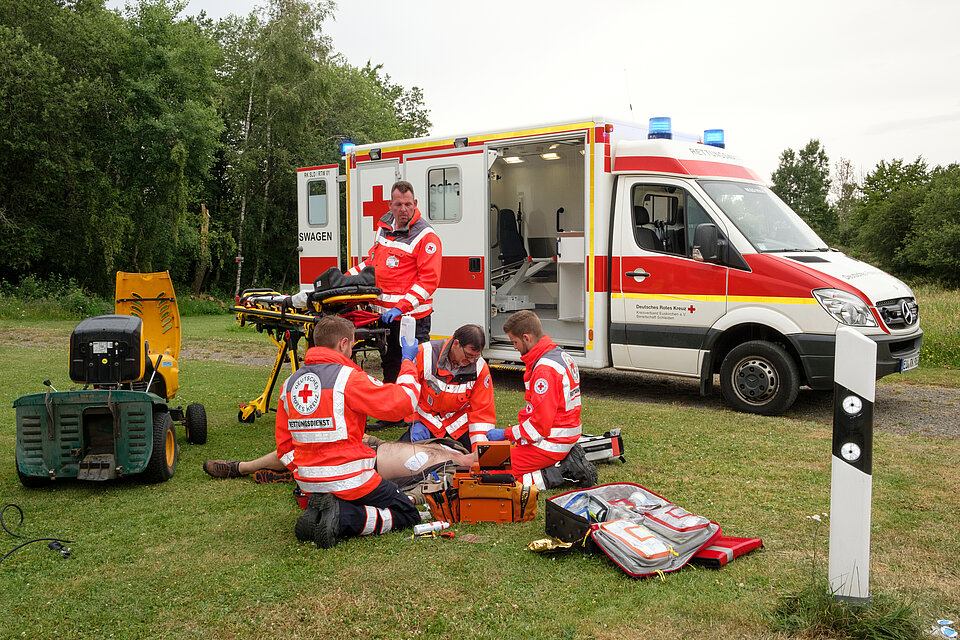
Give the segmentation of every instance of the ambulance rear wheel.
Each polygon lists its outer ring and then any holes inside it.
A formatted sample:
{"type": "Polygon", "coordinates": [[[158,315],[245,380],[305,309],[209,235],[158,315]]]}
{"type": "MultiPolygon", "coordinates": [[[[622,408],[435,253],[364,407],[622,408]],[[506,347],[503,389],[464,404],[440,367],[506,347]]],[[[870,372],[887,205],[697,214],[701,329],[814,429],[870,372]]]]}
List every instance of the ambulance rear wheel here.
{"type": "Polygon", "coordinates": [[[721,388],[724,399],[735,409],[742,412],[764,415],[781,415],[795,402],[799,389],[799,373],[796,363],[783,347],[769,341],[756,340],[744,343],[731,350],[723,360],[720,373],[721,388]]]}
{"type": "Polygon", "coordinates": [[[144,479],[149,482],[157,483],[167,481],[174,475],[179,455],[179,445],[177,441],[174,423],[169,413],[159,411],[154,414],[153,421],[153,450],[143,475],[144,479]]]}
{"type": "Polygon", "coordinates": [[[207,439],[207,419],[204,406],[198,403],[194,403],[187,406],[185,414],[185,422],[186,438],[188,443],[201,445],[206,443],[207,439]]]}

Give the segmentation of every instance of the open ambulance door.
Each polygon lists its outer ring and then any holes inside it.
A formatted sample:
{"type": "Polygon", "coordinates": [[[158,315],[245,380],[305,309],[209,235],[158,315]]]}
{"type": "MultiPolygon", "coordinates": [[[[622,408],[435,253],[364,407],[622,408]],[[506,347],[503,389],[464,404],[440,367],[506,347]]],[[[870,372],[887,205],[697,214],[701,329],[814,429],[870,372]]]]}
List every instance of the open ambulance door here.
{"type": "Polygon", "coordinates": [[[495,155],[479,147],[407,155],[404,162],[405,179],[413,184],[421,213],[435,230],[442,243],[443,261],[440,285],[434,295],[435,312],[432,319],[431,335],[450,336],[461,325],[470,323],[480,325],[489,334],[488,320],[489,308],[486,278],[487,247],[489,243],[487,170],[495,155]]]}
{"type": "Polygon", "coordinates": [[[299,169],[297,175],[298,231],[298,241],[300,284],[301,290],[312,290],[315,279],[330,267],[340,267],[340,223],[338,178],[339,174],[339,164],[328,165],[299,169]]]}
{"type": "Polygon", "coordinates": [[[612,364],[616,367],[692,377],[699,376],[701,354],[712,326],[726,311],[727,266],[694,260],[692,248],[693,232],[698,224],[713,222],[706,210],[683,181],[665,177],[655,179],[621,176],[615,211],[611,284],[611,318],[610,337],[612,364]]]}

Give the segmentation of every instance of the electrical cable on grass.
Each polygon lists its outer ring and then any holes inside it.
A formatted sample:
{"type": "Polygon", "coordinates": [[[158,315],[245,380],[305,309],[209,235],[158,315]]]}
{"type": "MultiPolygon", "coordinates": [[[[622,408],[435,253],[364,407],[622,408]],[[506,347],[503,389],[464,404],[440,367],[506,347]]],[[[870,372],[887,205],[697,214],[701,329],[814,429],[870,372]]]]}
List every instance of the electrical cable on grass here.
{"type": "MultiPolygon", "coordinates": [[[[62,545],[74,543],[74,541],[61,538],[43,537],[28,540],[18,545],[9,551],[0,558],[0,564],[13,553],[19,549],[36,542],[47,541],[49,549],[59,552],[64,559],[69,558],[71,553],[71,549],[62,545]]],[[[22,509],[17,505],[13,503],[7,503],[0,511],[0,527],[8,534],[15,538],[24,539],[27,537],[14,533],[9,529],[4,521],[3,516],[7,509],[11,507],[15,508],[19,514],[19,521],[17,526],[23,525],[24,515],[22,509]]]]}

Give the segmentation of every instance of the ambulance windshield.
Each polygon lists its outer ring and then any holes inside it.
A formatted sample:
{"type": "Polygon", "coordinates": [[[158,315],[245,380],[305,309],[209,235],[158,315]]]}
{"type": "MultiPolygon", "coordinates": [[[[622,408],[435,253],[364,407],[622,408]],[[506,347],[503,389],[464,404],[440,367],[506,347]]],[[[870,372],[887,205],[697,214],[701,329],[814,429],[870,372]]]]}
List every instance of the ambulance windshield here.
{"type": "Polygon", "coordinates": [[[762,185],[736,182],[700,180],[700,185],[758,251],[764,252],[813,251],[827,251],[828,247],[806,223],[768,188],[762,185]]]}

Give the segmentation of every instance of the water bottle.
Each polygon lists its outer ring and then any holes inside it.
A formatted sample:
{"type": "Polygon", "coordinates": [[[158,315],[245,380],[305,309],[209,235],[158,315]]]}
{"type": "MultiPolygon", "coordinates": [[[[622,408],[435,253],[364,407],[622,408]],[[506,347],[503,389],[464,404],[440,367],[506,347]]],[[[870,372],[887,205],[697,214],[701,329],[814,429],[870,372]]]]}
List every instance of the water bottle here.
{"type": "Polygon", "coordinates": [[[400,319],[400,336],[401,340],[412,346],[418,344],[415,336],[416,328],[416,321],[412,316],[403,315],[400,319]]]}
{"type": "Polygon", "coordinates": [[[450,527],[450,523],[443,521],[433,521],[435,522],[423,523],[415,526],[413,530],[415,535],[419,535],[435,531],[440,531],[450,527]]]}

